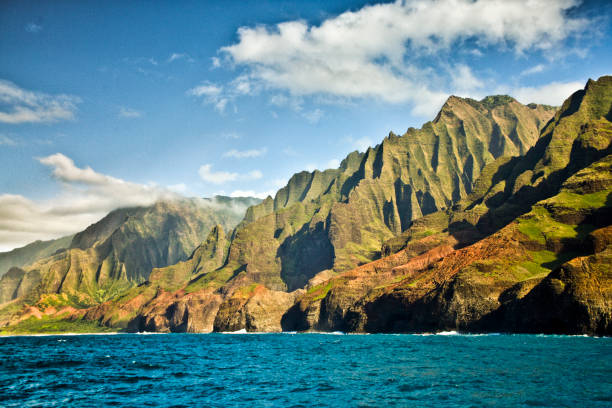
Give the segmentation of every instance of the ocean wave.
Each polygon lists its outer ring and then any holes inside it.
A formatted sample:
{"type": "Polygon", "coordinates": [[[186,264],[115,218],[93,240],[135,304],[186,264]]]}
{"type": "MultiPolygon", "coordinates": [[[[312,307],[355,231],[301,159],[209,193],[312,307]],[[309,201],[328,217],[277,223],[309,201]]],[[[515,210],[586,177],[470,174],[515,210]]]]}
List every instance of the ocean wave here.
{"type": "Polygon", "coordinates": [[[245,328],[235,331],[228,331],[218,332],[221,334],[249,334],[245,328]]]}

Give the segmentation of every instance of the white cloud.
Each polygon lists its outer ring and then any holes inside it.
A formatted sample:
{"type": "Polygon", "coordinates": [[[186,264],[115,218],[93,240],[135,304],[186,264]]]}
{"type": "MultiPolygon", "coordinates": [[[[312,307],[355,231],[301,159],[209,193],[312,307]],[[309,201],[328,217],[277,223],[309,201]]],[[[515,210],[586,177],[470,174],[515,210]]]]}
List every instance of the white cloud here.
{"type": "Polygon", "coordinates": [[[459,64],[453,68],[451,72],[452,84],[455,93],[460,95],[465,94],[472,94],[476,90],[481,89],[484,85],[484,83],[475,77],[472,72],[469,66],[463,64],[459,64]]]}
{"type": "Polygon", "coordinates": [[[95,185],[112,184],[119,184],[124,183],[120,180],[95,172],[91,167],[81,168],[77,167],[72,159],[60,153],[56,153],[56,154],[41,158],[38,159],[39,162],[53,169],[52,174],[57,180],[70,183],[73,182],[95,185]]]}
{"type": "Polygon", "coordinates": [[[290,21],[271,26],[241,27],[238,31],[238,42],[219,50],[230,64],[245,68],[251,87],[256,86],[266,89],[284,91],[295,97],[319,95],[343,98],[374,98],[390,103],[411,103],[414,107],[414,113],[423,115],[435,112],[449,93],[453,93],[452,85],[479,86],[481,82],[464,69],[458,76],[441,78],[436,72],[441,70],[419,67],[419,56],[450,52],[454,45],[472,38],[477,46],[474,53],[493,45],[512,51],[518,55],[528,51],[555,52],[566,38],[583,32],[588,28],[589,20],[569,17],[566,11],[578,3],[574,0],[541,0],[535,1],[509,0],[421,0],[417,1],[404,1],[366,6],[356,11],[349,11],[323,21],[320,25],[310,25],[303,21],[290,21]]]}
{"type": "Polygon", "coordinates": [[[580,82],[574,81],[565,83],[557,82],[551,82],[551,83],[536,87],[521,87],[508,90],[506,89],[498,93],[506,93],[511,95],[523,104],[532,103],[549,104],[547,105],[559,106],[574,92],[580,89],[583,89],[586,81],[580,82]]]}
{"type": "Polygon", "coordinates": [[[33,22],[29,22],[31,23],[26,24],[25,29],[27,32],[33,33],[37,33],[41,31],[43,27],[40,25],[33,22]]]}
{"type": "Polygon", "coordinates": [[[224,113],[226,105],[230,101],[227,97],[223,95],[223,86],[214,84],[209,82],[204,82],[203,84],[193,88],[187,91],[188,95],[194,96],[202,99],[204,103],[208,104],[212,104],[219,113],[224,113]]]}
{"type": "Polygon", "coordinates": [[[112,210],[121,207],[149,205],[160,199],[171,199],[179,196],[169,190],[153,185],[144,185],[125,181],[121,179],[99,173],[88,167],[81,168],[75,165],[74,161],[61,153],[37,159],[43,164],[51,169],[53,177],[60,182],[61,193],[53,199],[34,201],[20,195],[6,194],[0,195],[0,248],[8,249],[26,244],[37,239],[50,239],[77,232],[100,219],[112,210]]]}
{"type": "Polygon", "coordinates": [[[247,76],[241,75],[232,81],[231,85],[235,93],[242,95],[246,95],[251,94],[254,90],[253,85],[247,76]]]}
{"type": "Polygon", "coordinates": [[[194,60],[189,54],[183,53],[172,53],[169,57],[167,61],[169,63],[179,60],[184,59],[188,62],[194,62],[194,60]]]}
{"type": "Polygon", "coordinates": [[[13,139],[8,136],[1,134],[0,135],[0,147],[1,145],[10,146],[16,146],[17,144],[17,142],[13,139]]]}
{"type": "Polygon", "coordinates": [[[310,123],[314,124],[318,123],[320,119],[324,116],[324,112],[320,109],[316,108],[315,110],[302,113],[302,116],[307,119],[310,123]]]}
{"type": "Polygon", "coordinates": [[[182,194],[184,194],[187,192],[188,188],[186,184],[182,183],[177,183],[179,184],[169,185],[167,188],[171,191],[182,194]]]}
{"type": "Polygon", "coordinates": [[[545,67],[543,64],[539,64],[524,70],[520,73],[521,76],[530,75],[542,72],[545,68],[545,67]]]}
{"type": "Polygon", "coordinates": [[[211,60],[212,69],[221,67],[221,62],[219,58],[217,57],[212,57],[211,60]]]}
{"type": "Polygon", "coordinates": [[[244,181],[261,179],[263,176],[262,172],[258,170],[254,170],[250,172],[243,174],[238,173],[234,172],[218,171],[216,172],[212,171],[212,164],[205,164],[200,167],[198,174],[202,180],[214,184],[223,184],[236,181],[244,181]]]}
{"type": "MultiPolygon", "coordinates": [[[[241,75],[231,81],[225,85],[219,85],[206,81],[199,85],[187,91],[187,94],[202,99],[203,103],[213,105],[216,110],[220,113],[225,113],[225,109],[229,103],[234,101],[237,97],[256,94],[259,90],[259,86],[255,83],[247,76],[241,75]]],[[[234,104],[234,112],[236,108],[234,104]]]]}
{"type": "Polygon", "coordinates": [[[263,177],[263,173],[261,171],[257,170],[252,170],[241,177],[245,180],[255,180],[260,179],[263,177]]]}
{"type": "Polygon", "coordinates": [[[236,140],[241,138],[242,136],[236,132],[226,132],[221,135],[222,138],[227,139],[232,139],[236,140]]]}
{"type": "Polygon", "coordinates": [[[254,149],[241,151],[233,149],[224,153],[221,157],[227,157],[239,159],[246,158],[251,158],[258,157],[264,155],[267,151],[266,147],[259,149],[254,149]]]}
{"type": "Polygon", "coordinates": [[[302,112],[303,109],[304,99],[302,96],[291,95],[287,95],[279,93],[280,94],[275,94],[270,97],[269,103],[275,106],[282,107],[287,107],[298,113],[302,112]]]}
{"type": "Polygon", "coordinates": [[[222,184],[235,181],[238,179],[239,175],[238,173],[226,172],[222,171],[216,172],[212,172],[212,164],[205,164],[200,167],[198,174],[202,180],[215,184],[222,184]]]}
{"type": "Polygon", "coordinates": [[[74,114],[76,110],[76,105],[80,102],[80,98],[74,96],[61,94],[59,95],[50,95],[40,92],[29,91],[21,88],[9,81],[4,80],[0,80],[0,105],[4,105],[2,111],[0,111],[0,122],[12,124],[46,122],[54,122],[60,120],[69,120],[74,119],[74,114]]]}
{"type": "Polygon", "coordinates": [[[201,85],[191,89],[188,92],[188,94],[199,97],[215,97],[221,94],[222,88],[221,86],[218,86],[211,83],[205,83],[201,85]]]}
{"type": "Polygon", "coordinates": [[[184,57],[186,55],[177,53],[172,53],[168,59],[168,62],[172,62],[178,59],[180,59],[184,57]]]}
{"type": "Polygon", "coordinates": [[[142,117],[142,112],[132,109],[124,107],[121,107],[118,116],[121,118],[138,118],[142,117]]]}
{"type": "Polygon", "coordinates": [[[228,99],[226,98],[222,98],[214,102],[214,106],[217,111],[221,113],[224,113],[226,107],[228,102],[228,99]]]}
{"type": "Polygon", "coordinates": [[[264,199],[270,196],[274,197],[275,193],[274,191],[256,192],[253,190],[236,190],[232,192],[231,192],[229,196],[232,197],[254,197],[262,199],[264,199]]]}

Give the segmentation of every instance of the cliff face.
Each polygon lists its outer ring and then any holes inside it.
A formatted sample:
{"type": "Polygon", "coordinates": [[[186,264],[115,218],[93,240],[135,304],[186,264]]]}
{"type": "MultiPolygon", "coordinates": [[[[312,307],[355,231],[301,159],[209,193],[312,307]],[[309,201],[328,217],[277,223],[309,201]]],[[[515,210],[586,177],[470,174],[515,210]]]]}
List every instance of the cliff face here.
{"type": "MultiPolygon", "coordinates": [[[[337,170],[298,174],[272,198],[250,208],[229,240],[221,227],[215,227],[188,259],[171,266],[155,268],[143,283],[94,306],[65,311],[64,318],[93,321],[103,326],[127,330],[179,332],[224,331],[335,330],[361,332],[416,332],[446,330],[544,332],[610,334],[612,283],[610,273],[612,209],[612,77],[601,77],[570,97],[556,113],[545,107],[521,105],[506,97],[489,97],[479,102],[451,97],[435,120],[400,137],[392,135],[364,154],[351,153],[337,170]]],[[[31,313],[61,314],[46,296],[30,307],[31,313]]],[[[24,319],[23,310],[12,315],[24,319]]]]}
{"type": "Polygon", "coordinates": [[[538,143],[522,157],[511,159],[502,158],[485,168],[472,193],[449,210],[432,214],[414,222],[408,231],[384,244],[385,258],[347,272],[309,289],[282,319],[285,330],[334,330],[383,332],[457,330],[611,334],[612,280],[609,253],[612,212],[612,77],[603,77],[570,97],[544,130],[538,143]]]}
{"type": "Polygon", "coordinates": [[[538,138],[540,130],[554,114],[554,110],[540,105],[524,106],[509,97],[497,96],[478,101],[453,97],[449,98],[434,121],[426,123],[421,129],[410,128],[402,137],[391,134],[378,145],[363,153],[353,152],[342,163],[339,169],[297,173],[275,196],[249,209],[231,244],[226,275],[241,270],[252,279],[274,290],[290,291],[303,287],[317,274],[330,270],[334,273],[347,270],[379,257],[382,243],[407,229],[412,220],[448,207],[471,192],[473,183],[486,164],[503,155],[517,155],[528,150],[538,138]]]}
{"type": "MultiPolygon", "coordinates": [[[[199,273],[190,261],[152,273],[150,282],[130,292],[119,301],[101,305],[92,316],[104,325],[116,325],[132,330],[163,331],[232,331],[242,329],[254,331],[280,331],[287,323],[287,312],[300,296],[313,294],[321,300],[326,294],[299,289],[311,282],[325,280],[340,271],[379,256],[381,243],[413,224],[412,220],[428,212],[434,217],[438,208],[445,208],[471,191],[474,178],[499,154],[519,154],[535,143],[541,127],[551,118],[554,111],[542,106],[526,107],[508,97],[490,97],[480,102],[452,97],[447,102],[434,122],[427,123],[421,130],[411,129],[402,138],[391,134],[379,145],[363,154],[352,152],[342,163],[340,169],[297,174],[276,195],[249,209],[233,237],[225,263],[220,268],[199,273]],[[173,277],[161,282],[161,275],[173,277]],[[121,319],[108,319],[123,314],[121,319]],[[484,148],[494,143],[496,148],[484,148]]],[[[355,296],[363,288],[355,288],[355,296]]],[[[429,246],[440,244],[433,240],[429,246]]]]}
{"type": "Polygon", "coordinates": [[[194,293],[183,288],[192,280],[209,273],[222,266],[226,258],[229,242],[221,226],[217,224],[209,233],[206,239],[196,248],[188,259],[171,266],[153,269],[148,280],[137,287],[131,289],[119,297],[88,310],[85,317],[90,320],[95,320],[104,325],[138,331],[178,331],[182,332],[189,331],[194,332],[211,331],[216,313],[222,297],[210,289],[194,293]]]}
{"type": "Polygon", "coordinates": [[[46,241],[36,241],[20,248],[17,248],[7,252],[0,253],[0,278],[13,267],[22,267],[30,264],[39,259],[47,257],[60,250],[68,248],[74,236],[67,236],[58,239],[46,241]]]}
{"type": "Polygon", "coordinates": [[[227,229],[234,228],[241,220],[247,206],[257,203],[261,200],[246,198],[233,199],[222,197],[212,199],[188,199],[156,203],[149,207],[121,209],[112,212],[100,221],[74,236],[68,248],[23,267],[19,277],[15,273],[0,279],[0,304],[26,295],[31,302],[43,294],[66,293],[76,297],[82,304],[93,304],[106,301],[148,278],[153,268],[171,265],[188,258],[196,246],[200,244],[216,223],[227,229]],[[28,290],[23,289],[28,282],[28,290]]]}

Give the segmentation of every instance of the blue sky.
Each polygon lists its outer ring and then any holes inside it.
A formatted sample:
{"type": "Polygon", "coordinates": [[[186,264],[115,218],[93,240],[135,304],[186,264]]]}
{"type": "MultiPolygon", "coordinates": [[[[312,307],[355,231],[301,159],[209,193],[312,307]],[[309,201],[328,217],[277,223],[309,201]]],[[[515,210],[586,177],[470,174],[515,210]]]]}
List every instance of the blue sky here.
{"type": "Polygon", "coordinates": [[[588,79],[612,73],[611,11],[609,2],[561,0],[519,1],[426,0],[382,3],[358,1],[125,2],[115,1],[17,1],[0,2],[0,250],[6,250],[37,239],[46,239],[78,231],[117,206],[145,204],[175,194],[190,196],[272,194],[296,171],[335,167],[348,152],[378,143],[390,130],[400,134],[431,119],[449,94],[476,97],[507,92],[523,102],[558,104],[588,79]]]}

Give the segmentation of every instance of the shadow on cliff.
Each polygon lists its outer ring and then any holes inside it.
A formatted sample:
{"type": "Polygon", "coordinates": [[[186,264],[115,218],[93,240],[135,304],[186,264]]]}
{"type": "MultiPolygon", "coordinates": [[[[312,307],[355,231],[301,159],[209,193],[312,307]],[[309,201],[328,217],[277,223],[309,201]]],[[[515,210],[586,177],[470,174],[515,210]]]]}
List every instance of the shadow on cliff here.
{"type": "Polygon", "coordinates": [[[278,249],[276,255],[281,261],[281,278],[287,286],[288,291],[292,291],[296,289],[304,287],[311,278],[321,271],[332,268],[334,257],[334,250],[327,233],[324,222],[319,222],[312,228],[308,222],[302,226],[299,231],[285,239],[278,249]]]}
{"type": "MultiPolygon", "coordinates": [[[[563,182],[574,174],[602,158],[612,153],[612,142],[605,148],[600,150],[590,147],[581,147],[578,136],[574,141],[570,154],[569,164],[564,168],[551,173],[536,186],[524,185],[514,192],[515,187],[519,178],[525,171],[532,170],[537,162],[543,159],[552,139],[552,133],[541,138],[531,150],[524,157],[515,157],[508,162],[500,166],[492,178],[492,187],[505,180],[505,190],[487,198],[484,203],[490,209],[478,219],[477,224],[471,224],[466,221],[456,222],[449,225],[449,234],[453,236],[460,242],[460,246],[467,246],[498,231],[520,216],[530,211],[537,202],[551,197],[559,193],[563,182]]],[[[483,202],[484,196],[466,207],[466,212],[472,209],[483,202]]],[[[542,176],[541,172],[533,175],[531,179],[532,183],[542,176]]]]}

